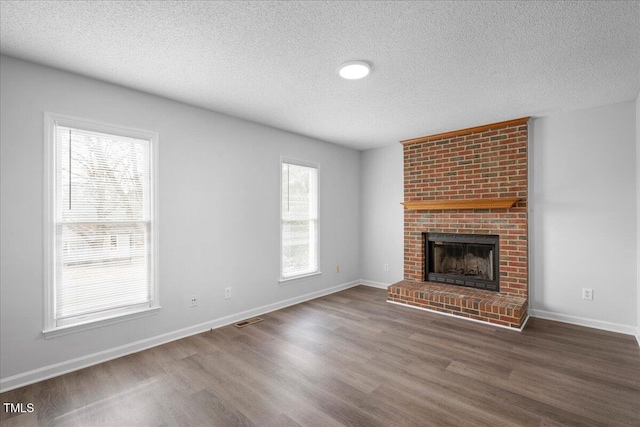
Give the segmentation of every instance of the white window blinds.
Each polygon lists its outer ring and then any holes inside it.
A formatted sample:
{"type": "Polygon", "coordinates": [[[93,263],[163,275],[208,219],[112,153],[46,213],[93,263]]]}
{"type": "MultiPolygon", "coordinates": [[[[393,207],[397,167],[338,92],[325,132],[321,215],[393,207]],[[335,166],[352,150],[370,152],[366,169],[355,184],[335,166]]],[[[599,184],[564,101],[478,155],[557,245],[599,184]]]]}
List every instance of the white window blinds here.
{"type": "Polygon", "coordinates": [[[284,279],[313,273],[318,271],[318,168],[290,163],[282,161],[281,214],[281,277],[284,279]]]}
{"type": "Polygon", "coordinates": [[[150,140],[140,139],[64,126],[55,125],[55,186],[54,277],[53,306],[55,326],[59,326],[117,315],[125,310],[150,306],[152,298],[152,214],[151,153],[150,140]]]}

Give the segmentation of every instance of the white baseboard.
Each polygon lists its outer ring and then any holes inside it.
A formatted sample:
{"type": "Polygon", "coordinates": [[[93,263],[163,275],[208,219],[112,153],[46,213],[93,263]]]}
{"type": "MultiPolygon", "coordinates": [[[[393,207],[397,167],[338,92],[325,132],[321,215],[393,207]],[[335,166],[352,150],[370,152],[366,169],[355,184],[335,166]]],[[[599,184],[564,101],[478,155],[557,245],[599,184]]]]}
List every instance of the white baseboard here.
{"type": "Polygon", "coordinates": [[[365,279],[361,279],[361,283],[362,285],[381,289],[387,289],[390,284],[383,283],[365,279]]]}
{"type": "Polygon", "coordinates": [[[293,305],[344,290],[361,284],[360,279],[329,288],[237,313],[178,330],[99,352],[39,368],[26,372],[0,379],[0,393],[4,392],[101,363],[186,337],[231,324],[252,317],[261,315],[293,305]]]}
{"type": "Polygon", "coordinates": [[[598,329],[630,335],[635,335],[640,345],[640,339],[638,339],[638,329],[634,326],[615,323],[580,317],[536,309],[529,309],[529,313],[531,317],[550,320],[598,329]]]}
{"type": "Polygon", "coordinates": [[[636,331],[635,336],[635,337],[637,341],[639,346],[640,346],[640,326],[639,326],[636,331]]]}

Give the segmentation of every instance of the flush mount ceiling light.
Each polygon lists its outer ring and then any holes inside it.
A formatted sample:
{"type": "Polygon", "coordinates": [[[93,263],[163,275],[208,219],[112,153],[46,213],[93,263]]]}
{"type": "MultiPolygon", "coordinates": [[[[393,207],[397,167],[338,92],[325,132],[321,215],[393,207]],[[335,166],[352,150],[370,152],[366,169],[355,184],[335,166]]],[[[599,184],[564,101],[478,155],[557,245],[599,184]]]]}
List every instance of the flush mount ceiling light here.
{"type": "Polygon", "coordinates": [[[365,77],[370,73],[371,69],[370,64],[364,61],[350,61],[341,65],[339,73],[342,78],[351,80],[360,79],[365,77]]]}

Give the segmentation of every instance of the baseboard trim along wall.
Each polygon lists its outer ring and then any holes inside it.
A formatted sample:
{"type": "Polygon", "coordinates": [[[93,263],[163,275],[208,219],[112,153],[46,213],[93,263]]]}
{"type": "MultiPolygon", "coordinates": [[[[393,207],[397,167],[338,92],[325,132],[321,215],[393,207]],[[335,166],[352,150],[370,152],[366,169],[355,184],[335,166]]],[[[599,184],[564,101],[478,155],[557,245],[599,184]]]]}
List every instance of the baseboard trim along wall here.
{"type": "MultiPolygon", "coordinates": [[[[261,315],[297,304],[361,285],[387,290],[388,284],[369,280],[361,279],[267,305],[237,313],[171,332],[92,354],[50,365],[6,378],[0,379],[0,392],[4,392],[111,360],[190,336],[238,322],[245,319],[261,315]]],[[[640,346],[640,328],[634,326],[612,323],[534,309],[529,309],[529,316],[621,333],[634,336],[640,346]]],[[[448,314],[415,307],[411,307],[443,315],[448,314]]],[[[449,315],[458,319],[473,320],[458,316],[449,315]]],[[[510,330],[517,329],[504,327],[510,330]]]]}
{"type": "Polygon", "coordinates": [[[361,284],[365,286],[382,289],[387,289],[390,284],[383,283],[365,279],[361,279],[361,284]]]}
{"type": "Polygon", "coordinates": [[[532,317],[550,320],[598,329],[630,335],[635,335],[637,340],[638,327],[634,326],[615,323],[580,317],[558,313],[535,309],[529,309],[529,313],[532,317]]]}
{"type": "Polygon", "coordinates": [[[297,304],[361,285],[361,279],[307,294],[230,315],[178,330],[103,351],[39,368],[23,373],[0,379],[0,392],[4,392],[88,367],[147,349],[190,336],[238,322],[245,319],[261,315],[297,304]]]}

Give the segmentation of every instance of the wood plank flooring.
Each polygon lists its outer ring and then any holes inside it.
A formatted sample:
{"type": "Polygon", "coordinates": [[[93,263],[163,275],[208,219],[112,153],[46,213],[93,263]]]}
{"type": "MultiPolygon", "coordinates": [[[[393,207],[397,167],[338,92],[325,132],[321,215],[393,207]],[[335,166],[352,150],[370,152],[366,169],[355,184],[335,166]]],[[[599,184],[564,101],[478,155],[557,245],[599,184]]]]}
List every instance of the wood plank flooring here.
{"type": "Polygon", "coordinates": [[[532,318],[524,331],[520,333],[386,303],[386,291],[361,286],[264,315],[262,322],[240,329],[230,326],[191,337],[2,394],[2,402],[34,403],[35,412],[22,414],[0,413],[2,426],[377,426],[640,426],[640,351],[634,337],[532,318]]]}

